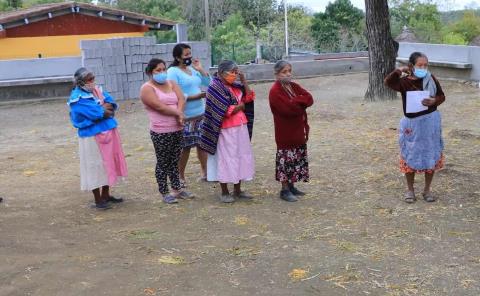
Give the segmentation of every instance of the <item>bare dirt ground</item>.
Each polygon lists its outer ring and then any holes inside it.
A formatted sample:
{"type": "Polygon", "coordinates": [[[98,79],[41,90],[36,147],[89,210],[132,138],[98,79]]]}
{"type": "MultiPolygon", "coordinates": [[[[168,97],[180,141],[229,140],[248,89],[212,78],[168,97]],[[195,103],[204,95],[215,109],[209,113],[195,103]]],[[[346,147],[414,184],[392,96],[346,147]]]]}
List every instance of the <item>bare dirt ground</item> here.
{"type": "MultiPolygon", "coordinates": [[[[430,205],[421,200],[411,206],[403,203],[404,180],[398,169],[397,127],[401,114],[401,101],[366,103],[362,99],[367,83],[366,73],[305,79],[300,82],[315,95],[315,104],[309,111],[311,134],[309,145],[311,182],[298,187],[310,193],[297,203],[285,203],[278,198],[279,185],[274,181],[274,144],[272,118],[266,98],[270,84],[257,84],[256,122],[253,139],[257,176],[244,188],[255,196],[255,200],[227,205],[218,203],[216,184],[196,183],[199,172],[198,160],[193,159],[188,168],[189,189],[198,195],[197,199],[172,206],[161,203],[154,176],[154,155],[148,132],[146,115],[139,101],[123,101],[118,117],[130,174],[127,182],[114,188],[113,194],[127,200],[111,210],[101,212],[88,208],[93,196],[79,190],[79,165],[75,130],[70,126],[67,108],[63,101],[36,103],[0,107],[0,195],[6,199],[0,206],[0,295],[473,295],[480,295],[480,189],[478,180],[480,165],[480,90],[458,83],[443,81],[447,102],[441,106],[445,142],[446,167],[434,179],[434,191],[440,200],[430,205]]],[[[419,196],[423,185],[423,176],[418,176],[416,188],[419,196]]]]}

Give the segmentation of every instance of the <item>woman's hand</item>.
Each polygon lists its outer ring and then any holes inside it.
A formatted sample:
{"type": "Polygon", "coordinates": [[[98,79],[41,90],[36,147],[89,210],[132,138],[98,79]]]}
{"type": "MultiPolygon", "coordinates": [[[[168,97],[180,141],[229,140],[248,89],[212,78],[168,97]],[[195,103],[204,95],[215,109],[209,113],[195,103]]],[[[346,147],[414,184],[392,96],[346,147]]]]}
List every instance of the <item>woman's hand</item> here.
{"type": "Polygon", "coordinates": [[[201,93],[191,96],[188,97],[188,100],[194,100],[201,99],[206,97],[206,92],[199,92],[201,93]]]}
{"type": "Polygon", "coordinates": [[[192,60],[192,67],[196,70],[200,72],[204,71],[203,70],[203,68],[199,59],[196,58],[192,60]]]}
{"type": "Polygon", "coordinates": [[[409,75],[412,73],[411,68],[410,66],[404,66],[397,68],[403,73],[405,73],[409,75]]]}
{"type": "Polygon", "coordinates": [[[246,77],[244,72],[239,70],[238,73],[239,79],[242,84],[245,84],[246,80],[246,77]]]}
{"type": "Polygon", "coordinates": [[[103,103],[103,106],[112,110],[114,110],[114,108],[112,104],[110,103],[103,103]]]}
{"type": "Polygon", "coordinates": [[[235,107],[232,112],[232,114],[235,114],[241,111],[245,110],[245,104],[242,102],[240,103],[236,106],[235,107]]]}
{"type": "Polygon", "coordinates": [[[179,113],[176,117],[178,124],[183,126],[185,122],[185,117],[183,113],[184,112],[179,111],[179,113]]]}
{"type": "Polygon", "coordinates": [[[422,100],[422,105],[429,107],[435,106],[436,104],[436,99],[434,98],[426,98],[422,100]]]}
{"type": "Polygon", "coordinates": [[[109,118],[114,116],[114,109],[112,105],[108,103],[104,104],[102,106],[104,110],[104,118],[109,118]]]}

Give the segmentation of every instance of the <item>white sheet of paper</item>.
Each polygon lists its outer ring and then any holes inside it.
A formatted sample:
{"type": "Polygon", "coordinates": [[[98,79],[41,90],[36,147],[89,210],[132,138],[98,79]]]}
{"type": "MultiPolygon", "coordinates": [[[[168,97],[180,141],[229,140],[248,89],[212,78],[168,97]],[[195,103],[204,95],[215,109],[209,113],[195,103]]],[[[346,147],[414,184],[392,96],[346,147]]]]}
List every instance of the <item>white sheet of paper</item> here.
{"type": "Polygon", "coordinates": [[[415,113],[423,111],[428,109],[428,107],[423,105],[422,104],[422,100],[430,97],[429,92],[430,91],[407,91],[406,96],[406,113],[415,113]]]}

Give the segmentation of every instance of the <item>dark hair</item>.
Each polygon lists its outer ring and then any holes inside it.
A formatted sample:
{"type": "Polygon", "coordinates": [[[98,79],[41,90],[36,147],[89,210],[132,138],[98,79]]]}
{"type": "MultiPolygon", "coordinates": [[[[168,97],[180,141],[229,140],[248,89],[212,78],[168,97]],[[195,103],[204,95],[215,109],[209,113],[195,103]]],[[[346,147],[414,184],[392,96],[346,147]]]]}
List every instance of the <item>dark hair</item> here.
{"type": "Polygon", "coordinates": [[[146,66],[145,73],[150,76],[151,76],[153,71],[159,64],[164,64],[166,67],[166,63],[164,60],[157,58],[152,58],[148,63],[147,68],[146,66]]]}
{"type": "Polygon", "coordinates": [[[177,66],[181,65],[180,64],[180,62],[176,59],[181,58],[182,58],[183,50],[189,48],[187,49],[191,49],[190,45],[183,43],[179,43],[178,45],[177,43],[173,49],[172,56],[173,54],[173,59],[174,59],[170,67],[177,66]]]}
{"type": "Polygon", "coordinates": [[[415,65],[418,59],[418,58],[422,57],[427,59],[428,62],[428,58],[424,53],[420,52],[414,52],[410,55],[409,59],[409,63],[412,65],[415,65]]]}

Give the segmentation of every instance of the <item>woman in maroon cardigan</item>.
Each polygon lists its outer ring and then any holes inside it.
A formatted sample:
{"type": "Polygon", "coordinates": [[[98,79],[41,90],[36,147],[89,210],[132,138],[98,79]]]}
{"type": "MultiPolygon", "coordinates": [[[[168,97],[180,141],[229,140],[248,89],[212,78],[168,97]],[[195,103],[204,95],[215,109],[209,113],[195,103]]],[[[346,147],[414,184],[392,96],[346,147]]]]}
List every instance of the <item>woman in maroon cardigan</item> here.
{"type": "Polygon", "coordinates": [[[428,57],[422,52],[413,52],[409,59],[409,64],[393,71],[385,78],[384,83],[392,89],[401,93],[404,117],[400,121],[399,135],[400,155],[400,171],[405,174],[407,185],[407,190],[404,197],[405,202],[412,203],[416,201],[414,190],[414,184],[415,174],[425,173],[425,186],[422,194],[425,201],[433,202],[437,199],[430,190],[433,177],[435,172],[443,167],[444,163],[442,130],[441,125],[441,114],[436,108],[445,101],[445,95],[438,81],[428,70],[428,57]],[[413,99],[411,95],[419,91],[426,91],[420,94],[426,97],[421,101],[422,108],[413,109],[408,107],[407,102],[413,99]]]}
{"type": "Polygon", "coordinates": [[[295,182],[303,181],[308,183],[309,177],[307,150],[306,143],[308,139],[309,128],[307,117],[306,108],[310,107],[313,103],[313,99],[312,95],[298,84],[292,81],[292,65],[285,61],[278,61],[274,67],[274,71],[276,80],[271,89],[269,95],[269,101],[271,110],[273,114],[275,130],[275,138],[277,146],[276,161],[276,180],[282,183],[282,188],[280,192],[280,198],[286,201],[293,202],[298,200],[298,197],[305,194],[294,186],[295,182]]]}

